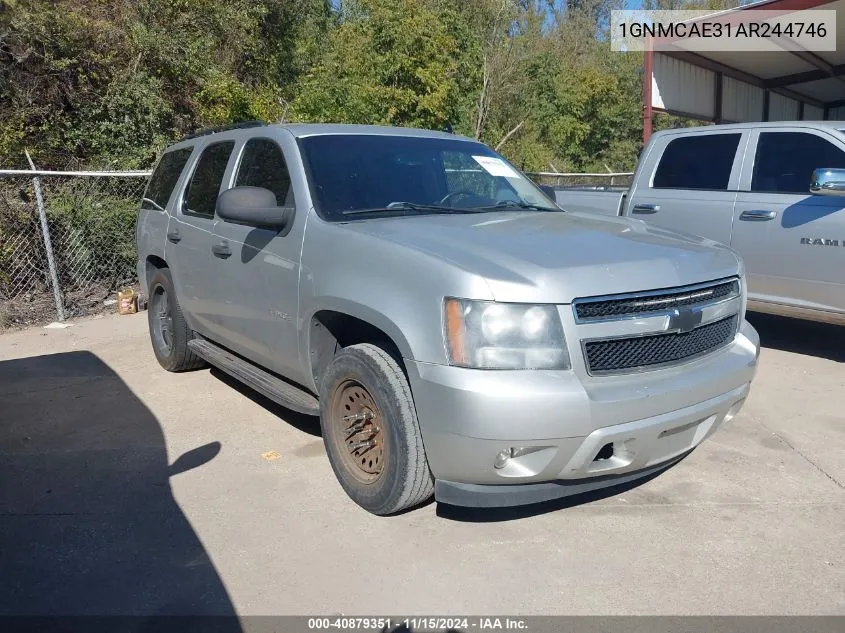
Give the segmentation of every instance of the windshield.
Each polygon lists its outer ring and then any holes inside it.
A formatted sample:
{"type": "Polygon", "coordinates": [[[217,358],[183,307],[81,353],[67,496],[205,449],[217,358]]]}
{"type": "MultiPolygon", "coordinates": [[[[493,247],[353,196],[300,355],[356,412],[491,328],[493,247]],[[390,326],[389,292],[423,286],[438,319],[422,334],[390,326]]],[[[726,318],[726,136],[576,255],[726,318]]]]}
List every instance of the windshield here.
{"type": "Polygon", "coordinates": [[[430,213],[462,213],[520,209],[550,211],[561,211],[538,187],[497,154],[482,144],[465,140],[407,136],[338,134],[306,137],[299,141],[310,175],[312,193],[318,213],[328,221],[347,221],[364,217],[371,211],[376,215],[416,215],[430,213]]]}

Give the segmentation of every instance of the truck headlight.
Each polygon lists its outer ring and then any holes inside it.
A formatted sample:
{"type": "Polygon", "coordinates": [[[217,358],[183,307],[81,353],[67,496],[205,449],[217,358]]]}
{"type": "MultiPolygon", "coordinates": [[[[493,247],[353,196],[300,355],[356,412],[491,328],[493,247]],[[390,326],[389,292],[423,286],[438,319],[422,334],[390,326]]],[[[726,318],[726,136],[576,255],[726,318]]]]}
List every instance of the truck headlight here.
{"type": "Polygon", "coordinates": [[[449,298],[444,302],[445,316],[444,320],[446,345],[451,364],[465,367],[489,369],[570,369],[570,361],[559,315],[555,306],[506,303],[449,298]]]}

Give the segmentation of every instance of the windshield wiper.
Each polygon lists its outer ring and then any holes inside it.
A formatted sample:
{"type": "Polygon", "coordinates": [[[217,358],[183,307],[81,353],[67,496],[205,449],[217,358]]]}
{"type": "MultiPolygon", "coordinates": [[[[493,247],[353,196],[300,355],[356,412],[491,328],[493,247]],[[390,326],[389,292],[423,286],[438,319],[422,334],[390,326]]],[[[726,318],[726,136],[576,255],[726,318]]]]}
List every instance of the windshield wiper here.
{"type": "Polygon", "coordinates": [[[473,207],[476,209],[490,210],[511,209],[519,209],[554,212],[555,211],[562,211],[562,209],[549,207],[541,205],[533,204],[521,201],[506,200],[498,202],[493,206],[473,207]]]}
{"type": "Polygon", "coordinates": [[[393,202],[385,207],[365,209],[355,209],[342,211],[341,214],[345,216],[395,213],[414,212],[444,214],[473,213],[480,212],[475,208],[458,208],[436,205],[421,204],[409,202],[393,202]]]}

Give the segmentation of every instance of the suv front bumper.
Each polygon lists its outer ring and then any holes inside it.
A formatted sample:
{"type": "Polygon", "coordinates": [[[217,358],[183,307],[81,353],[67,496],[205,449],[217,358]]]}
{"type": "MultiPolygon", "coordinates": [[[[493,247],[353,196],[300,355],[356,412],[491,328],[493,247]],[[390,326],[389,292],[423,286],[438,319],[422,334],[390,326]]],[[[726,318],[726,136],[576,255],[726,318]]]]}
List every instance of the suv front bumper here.
{"type": "Polygon", "coordinates": [[[495,506],[531,503],[612,486],[652,474],[680,459],[738,413],[750,389],[759,354],[759,336],[746,321],[730,345],[711,354],[675,367],[622,375],[594,377],[571,371],[489,371],[405,361],[429,463],[436,482],[435,494],[438,500],[459,505],[495,506]],[[493,466],[498,454],[509,449],[519,449],[504,465],[493,466]]]}
{"type": "Polygon", "coordinates": [[[572,480],[560,480],[530,484],[505,485],[471,484],[452,482],[439,479],[435,481],[435,497],[438,502],[465,507],[496,508],[540,503],[636,482],[657,474],[669,468],[682,459],[683,455],[665,463],[621,475],[611,475],[572,480]]]}

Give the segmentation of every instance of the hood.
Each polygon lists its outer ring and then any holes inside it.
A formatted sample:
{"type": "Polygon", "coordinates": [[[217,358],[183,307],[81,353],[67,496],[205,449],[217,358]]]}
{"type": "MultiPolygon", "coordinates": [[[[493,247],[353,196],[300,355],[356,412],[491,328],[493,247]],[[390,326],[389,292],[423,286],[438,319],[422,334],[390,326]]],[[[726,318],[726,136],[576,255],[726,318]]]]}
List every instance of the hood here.
{"type": "Polygon", "coordinates": [[[642,291],[696,283],[737,275],[741,268],[740,260],[731,250],[710,240],[676,233],[627,218],[611,218],[571,212],[495,212],[489,213],[370,219],[347,223],[344,228],[398,244],[449,263],[468,273],[482,277],[488,284],[495,300],[549,303],[568,303],[579,297],[642,291]]]}

